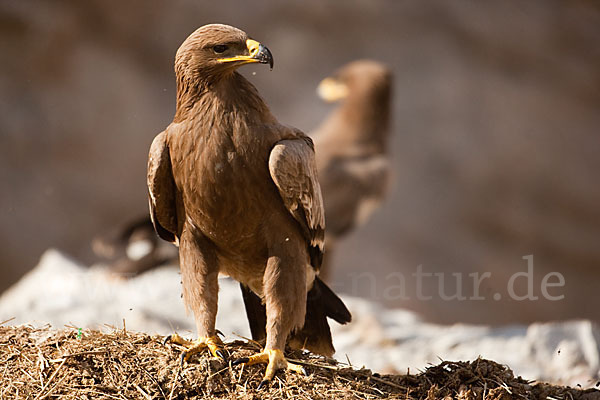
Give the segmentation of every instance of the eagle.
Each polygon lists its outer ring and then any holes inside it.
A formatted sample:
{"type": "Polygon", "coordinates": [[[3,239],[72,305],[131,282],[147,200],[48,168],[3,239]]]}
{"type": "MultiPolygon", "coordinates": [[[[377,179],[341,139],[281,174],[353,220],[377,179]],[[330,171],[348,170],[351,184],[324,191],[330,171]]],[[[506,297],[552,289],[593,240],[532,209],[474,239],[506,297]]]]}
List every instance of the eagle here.
{"type": "MultiPolygon", "coordinates": [[[[327,102],[339,104],[316,129],[308,134],[314,139],[317,169],[327,220],[325,236],[326,247],[319,277],[326,282],[332,273],[331,262],[335,247],[339,240],[366,222],[381,204],[388,193],[391,171],[389,159],[390,111],[392,92],[392,72],[386,65],[374,60],[364,59],[350,62],[340,67],[330,76],[321,81],[317,89],[319,96],[327,102]]],[[[118,229],[94,240],[93,245],[94,251],[103,258],[114,259],[109,270],[120,275],[131,276],[170,262],[177,262],[177,249],[156,237],[150,217],[146,214],[129,221],[118,229]]]]}
{"type": "Polygon", "coordinates": [[[254,63],[274,65],[270,50],[237,28],[220,24],[201,26],[187,38],[177,50],[175,64],[177,90],[175,115],[171,124],[153,140],[149,153],[147,179],[151,220],[158,235],[179,247],[183,297],[187,310],[193,312],[199,338],[192,343],[175,334],[169,339],[186,347],[182,360],[206,348],[215,356],[225,358],[226,354],[215,327],[218,291],[218,274],[225,274],[240,282],[246,297],[250,296],[260,304],[256,312],[247,312],[253,334],[261,328],[265,333],[263,350],[253,356],[235,360],[233,364],[268,364],[260,388],[271,380],[279,368],[303,373],[303,368],[286,360],[283,352],[287,344],[325,355],[334,353],[327,317],[343,324],[350,322],[351,316],[345,305],[318,277],[324,249],[325,219],[323,202],[317,174],[313,141],[300,130],[280,124],[272,114],[254,86],[236,71],[241,65],[254,63]]]}
{"type": "Polygon", "coordinates": [[[330,113],[320,126],[311,133],[316,149],[316,161],[328,223],[326,233],[327,250],[324,256],[321,278],[325,280],[331,275],[331,259],[336,243],[343,237],[366,222],[381,204],[388,193],[391,174],[391,167],[388,154],[388,141],[390,133],[390,111],[392,92],[392,74],[390,69],[382,63],[372,60],[365,59],[350,62],[338,69],[333,75],[322,80],[317,89],[319,95],[324,101],[339,103],[338,107],[330,113]]]}

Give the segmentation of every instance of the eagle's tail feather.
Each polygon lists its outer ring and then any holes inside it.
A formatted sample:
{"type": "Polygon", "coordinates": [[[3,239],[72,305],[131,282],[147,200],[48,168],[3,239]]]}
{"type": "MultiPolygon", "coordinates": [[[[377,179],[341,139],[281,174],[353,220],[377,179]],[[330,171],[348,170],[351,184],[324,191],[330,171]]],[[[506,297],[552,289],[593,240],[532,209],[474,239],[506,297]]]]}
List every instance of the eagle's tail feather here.
{"type": "Polygon", "coordinates": [[[327,317],[331,318],[339,323],[344,324],[351,321],[351,315],[341,299],[322,281],[316,276],[313,286],[307,295],[307,301],[305,322],[303,327],[292,334],[288,342],[291,347],[296,348],[302,348],[321,355],[330,356],[335,352],[327,317]]]}
{"type": "Polygon", "coordinates": [[[254,293],[250,288],[242,283],[240,283],[240,286],[248,320],[252,337],[252,339],[264,345],[264,341],[266,340],[266,309],[259,296],[254,293]]]}
{"type": "MultiPolygon", "coordinates": [[[[327,317],[331,318],[342,324],[351,322],[351,314],[341,300],[326,284],[316,277],[312,288],[307,295],[307,301],[305,322],[303,327],[292,334],[288,342],[291,347],[306,349],[314,353],[331,356],[335,351],[332,343],[332,339],[327,317]]],[[[266,338],[266,310],[259,297],[241,283],[242,292],[253,340],[261,342],[266,338]]]]}
{"type": "Polygon", "coordinates": [[[309,294],[316,288],[318,294],[321,298],[322,305],[325,310],[326,316],[331,318],[341,324],[345,324],[351,322],[352,317],[348,309],[342,301],[319,277],[315,277],[314,285],[309,294]]]}

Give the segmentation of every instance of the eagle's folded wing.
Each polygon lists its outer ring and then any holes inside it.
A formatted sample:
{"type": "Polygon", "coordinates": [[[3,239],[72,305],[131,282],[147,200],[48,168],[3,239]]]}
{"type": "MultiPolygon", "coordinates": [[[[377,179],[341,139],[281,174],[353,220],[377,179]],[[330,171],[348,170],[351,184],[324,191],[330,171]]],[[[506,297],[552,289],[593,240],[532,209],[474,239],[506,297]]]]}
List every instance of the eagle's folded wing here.
{"type": "Polygon", "coordinates": [[[310,138],[305,136],[295,139],[288,139],[277,142],[271,151],[269,159],[269,166],[270,174],[279,191],[285,206],[299,223],[307,240],[310,245],[309,250],[311,257],[311,262],[316,269],[320,268],[324,244],[324,233],[325,223],[323,202],[316,167],[313,144],[310,138]]]}
{"type": "Polygon", "coordinates": [[[151,146],[148,161],[147,178],[147,182],[149,190],[149,199],[150,215],[155,229],[159,236],[163,239],[177,244],[177,223],[176,200],[176,188],[172,173],[171,163],[168,146],[166,141],[167,135],[165,131],[155,137],[151,146]]]}

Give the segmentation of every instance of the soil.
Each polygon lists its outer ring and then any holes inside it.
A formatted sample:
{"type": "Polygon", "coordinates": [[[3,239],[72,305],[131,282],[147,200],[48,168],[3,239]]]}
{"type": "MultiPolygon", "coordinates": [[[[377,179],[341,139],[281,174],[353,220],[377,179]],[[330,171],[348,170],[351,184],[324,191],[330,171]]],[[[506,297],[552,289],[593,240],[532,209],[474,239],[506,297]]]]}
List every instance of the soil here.
{"type": "MultiPolygon", "coordinates": [[[[456,362],[444,361],[416,375],[381,375],[309,353],[288,351],[286,355],[291,361],[304,365],[308,376],[282,371],[278,372],[268,388],[257,390],[265,369],[265,365],[247,366],[233,366],[204,352],[194,356],[182,366],[180,360],[181,348],[173,344],[163,344],[164,337],[115,329],[109,333],[72,327],[61,329],[0,326],[0,399],[144,399],[306,399],[371,399],[386,398],[409,399],[478,399],[495,400],[514,399],[583,400],[600,399],[600,391],[593,389],[583,390],[527,381],[515,376],[509,368],[489,360],[480,359],[470,362],[456,362]]],[[[258,344],[249,340],[239,340],[225,345],[232,359],[252,354],[261,349],[258,344]]]]}

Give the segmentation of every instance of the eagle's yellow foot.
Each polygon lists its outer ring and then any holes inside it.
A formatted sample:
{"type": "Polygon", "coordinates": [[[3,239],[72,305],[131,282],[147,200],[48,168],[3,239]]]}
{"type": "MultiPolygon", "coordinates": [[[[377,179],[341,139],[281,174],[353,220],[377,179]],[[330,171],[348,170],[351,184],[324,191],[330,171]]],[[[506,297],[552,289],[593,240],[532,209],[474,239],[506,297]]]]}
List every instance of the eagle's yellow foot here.
{"type": "Polygon", "coordinates": [[[302,366],[288,362],[284,356],[283,352],[278,349],[265,349],[260,353],[251,356],[238,359],[232,362],[232,365],[236,365],[240,364],[251,365],[261,363],[267,363],[267,367],[263,381],[259,384],[258,389],[260,389],[268,385],[274,376],[276,371],[280,369],[284,369],[305,375],[307,375],[306,371],[302,366]]]}
{"type": "Polygon", "coordinates": [[[218,357],[228,362],[228,358],[227,354],[223,348],[223,343],[218,336],[201,337],[195,341],[190,341],[181,337],[176,333],[166,337],[164,341],[165,345],[168,341],[182,346],[186,348],[181,355],[181,364],[183,365],[184,361],[188,361],[191,356],[198,353],[204,349],[208,348],[211,353],[214,357],[218,357]]]}

